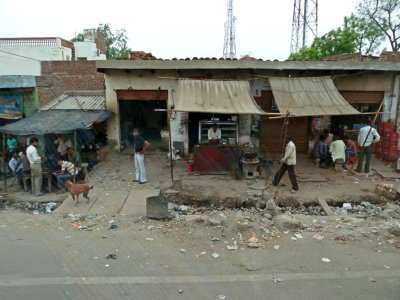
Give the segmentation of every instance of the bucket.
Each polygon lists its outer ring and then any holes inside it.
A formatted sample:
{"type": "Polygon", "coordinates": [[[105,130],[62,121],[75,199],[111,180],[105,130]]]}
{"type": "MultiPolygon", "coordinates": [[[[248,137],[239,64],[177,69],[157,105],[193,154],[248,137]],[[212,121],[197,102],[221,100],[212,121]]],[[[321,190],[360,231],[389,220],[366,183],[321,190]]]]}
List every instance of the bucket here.
{"type": "Polygon", "coordinates": [[[190,173],[193,172],[193,162],[187,161],[185,161],[186,171],[186,172],[190,173]]]}

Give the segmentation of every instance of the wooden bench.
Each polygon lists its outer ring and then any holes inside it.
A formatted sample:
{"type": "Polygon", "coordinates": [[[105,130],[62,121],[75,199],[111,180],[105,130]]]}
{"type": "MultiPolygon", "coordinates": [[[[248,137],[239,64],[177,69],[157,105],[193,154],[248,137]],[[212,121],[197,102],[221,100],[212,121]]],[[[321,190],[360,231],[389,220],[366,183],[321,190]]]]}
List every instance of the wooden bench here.
{"type": "MultiPolygon", "coordinates": [[[[31,174],[24,174],[22,177],[23,181],[24,189],[27,193],[29,191],[28,188],[28,181],[31,181],[31,174]]],[[[52,189],[52,174],[46,173],[42,175],[44,176],[43,177],[47,179],[48,187],[48,192],[50,193],[52,189]]]]}

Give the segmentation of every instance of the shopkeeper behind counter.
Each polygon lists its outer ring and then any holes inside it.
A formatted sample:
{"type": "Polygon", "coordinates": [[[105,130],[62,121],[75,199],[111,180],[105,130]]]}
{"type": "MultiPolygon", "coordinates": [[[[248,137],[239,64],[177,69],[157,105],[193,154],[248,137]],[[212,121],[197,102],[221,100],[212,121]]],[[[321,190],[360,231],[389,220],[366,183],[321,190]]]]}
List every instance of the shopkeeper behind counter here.
{"type": "Polygon", "coordinates": [[[210,144],[219,144],[221,139],[221,131],[217,124],[215,122],[212,127],[208,130],[208,139],[210,144]]]}

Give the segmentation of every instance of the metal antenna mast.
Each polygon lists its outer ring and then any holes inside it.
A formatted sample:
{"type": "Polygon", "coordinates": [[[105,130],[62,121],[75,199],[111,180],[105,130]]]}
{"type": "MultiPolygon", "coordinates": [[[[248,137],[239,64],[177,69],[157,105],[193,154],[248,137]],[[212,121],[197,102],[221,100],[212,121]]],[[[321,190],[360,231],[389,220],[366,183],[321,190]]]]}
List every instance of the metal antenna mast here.
{"type": "Polygon", "coordinates": [[[236,52],[235,31],[235,25],[236,17],[233,16],[233,0],[227,0],[227,18],[225,24],[225,34],[224,43],[223,56],[226,60],[226,58],[232,58],[230,59],[236,58],[236,52]]]}
{"type": "Polygon", "coordinates": [[[295,53],[299,51],[303,47],[307,46],[307,37],[310,32],[313,38],[317,37],[318,21],[318,0],[294,0],[294,4],[292,26],[291,47],[290,52],[295,53]]]}

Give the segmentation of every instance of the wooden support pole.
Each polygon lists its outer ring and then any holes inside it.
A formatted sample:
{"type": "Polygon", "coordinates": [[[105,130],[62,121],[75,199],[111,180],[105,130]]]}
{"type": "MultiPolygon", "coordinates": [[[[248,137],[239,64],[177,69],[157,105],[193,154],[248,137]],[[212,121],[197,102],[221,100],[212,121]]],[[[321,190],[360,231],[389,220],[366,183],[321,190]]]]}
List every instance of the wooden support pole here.
{"type": "Polygon", "coordinates": [[[173,151],[172,144],[172,138],[171,121],[171,111],[172,110],[168,109],[167,114],[167,118],[168,118],[167,122],[168,124],[169,140],[170,158],[170,170],[172,185],[174,180],[173,169],[173,162],[172,155],[173,151]]]}
{"type": "Polygon", "coordinates": [[[7,192],[7,180],[6,176],[7,172],[7,168],[6,153],[6,136],[7,135],[3,134],[3,150],[4,166],[4,191],[7,192]]]}

